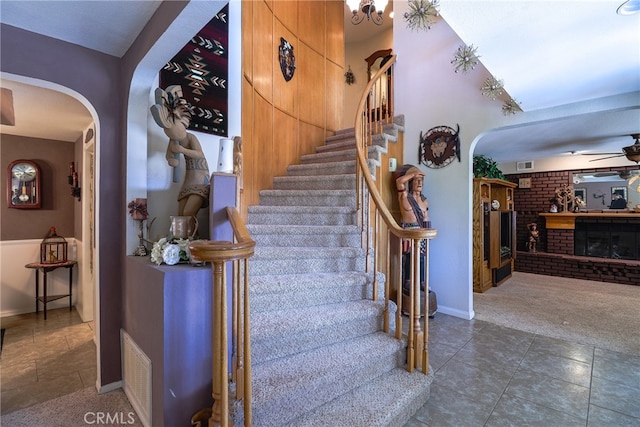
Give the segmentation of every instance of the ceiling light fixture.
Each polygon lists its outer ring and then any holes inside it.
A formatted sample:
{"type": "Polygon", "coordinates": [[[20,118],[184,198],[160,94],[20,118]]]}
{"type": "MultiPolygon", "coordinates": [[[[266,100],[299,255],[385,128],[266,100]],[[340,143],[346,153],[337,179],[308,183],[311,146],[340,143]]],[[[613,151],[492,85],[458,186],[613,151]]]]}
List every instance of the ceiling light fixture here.
{"type": "Polygon", "coordinates": [[[523,111],[519,102],[512,98],[511,97],[508,101],[503,104],[502,109],[504,116],[513,115],[517,113],[523,111]]]}
{"type": "Polygon", "coordinates": [[[352,24],[356,25],[362,22],[365,17],[370,21],[377,25],[381,25],[383,22],[382,14],[383,14],[388,2],[388,0],[365,0],[346,0],[347,5],[353,14],[351,20],[352,24]]]}
{"type": "Polygon", "coordinates": [[[457,73],[460,71],[463,73],[466,73],[471,70],[475,69],[478,63],[477,47],[474,47],[472,43],[470,46],[463,45],[459,46],[457,50],[454,55],[454,59],[450,62],[454,67],[454,72],[457,73]]]}
{"type": "Polygon", "coordinates": [[[407,27],[412,30],[416,29],[417,30],[421,29],[427,31],[435,21],[435,18],[439,16],[439,0],[409,0],[409,7],[410,11],[404,13],[404,19],[407,23],[407,27]]]}
{"type": "Polygon", "coordinates": [[[488,97],[494,100],[503,93],[503,82],[493,77],[490,77],[485,80],[483,87],[481,89],[483,95],[488,97]]]}
{"type": "Polygon", "coordinates": [[[622,15],[632,15],[640,12],[640,0],[627,0],[620,5],[617,10],[617,14],[622,15]]]}

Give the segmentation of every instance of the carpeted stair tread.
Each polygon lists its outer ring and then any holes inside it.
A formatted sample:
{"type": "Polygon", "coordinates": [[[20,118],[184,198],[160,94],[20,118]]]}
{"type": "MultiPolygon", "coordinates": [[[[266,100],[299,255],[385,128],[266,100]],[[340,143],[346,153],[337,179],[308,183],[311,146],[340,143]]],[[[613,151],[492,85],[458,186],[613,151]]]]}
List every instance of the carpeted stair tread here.
{"type": "Polygon", "coordinates": [[[401,368],[397,368],[381,375],[377,378],[315,409],[292,421],[289,425],[299,427],[315,427],[338,426],[361,427],[380,427],[403,426],[419,408],[427,402],[430,396],[430,385],[434,379],[432,374],[426,375],[411,373],[401,368]]]}
{"type": "MultiPolygon", "coordinates": [[[[335,151],[331,151],[309,154],[301,156],[301,164],[316,163],[322,163],[343,160],[356,159],[356,148],[351,149],[347,149],[335,151]]],[[[386,153],[386,148],[376,145],[370,145],[367,150],[369,159],[374,161],[377,164],[379,164],[381,154],[386,153]]]]}
{"type": "MultiPolygon", "coordinates": [[[[351,138],[347,138],[338,140],[334,140],[330,143],[328,143],[323,146],[316,147],[316,153],[324,153],[342,151],[347,150],[351,151],[355,145],[355,137],[351,138]]],[[[381,151],[386,152],[388,148],[388,142],[397,142],[397,136],[386,134],[382,135],[374,135],[371,141],[372,145],[380,147],[381,151]]]]}
{"type": "Polygon", "coordinates": [[[317,225],[350,225],[355,224],[356,220],[354,207],[346,206],[334,206],[310,207],[306,206],[268,205],[256,205],[248,207],[248,224],[271,224],[275,225],[279,224],[302,225],[314,224],[317,225]]]}
{"type": "Polygon", "coordinates": [[[358,337],[380,331],[382,326],[382,315],[385,303],[362,299],[358,301],[343,302],[318,306],[309,306],[304,309],[292,309],[252,314],[251,318],[252,330],[252,359],[254,363],[258,363],[287,357],[319,347],[333,344],[337,342],[352,340],[358,337]]]}
{"type": "Polygon", "coordinates": [[[301,235],[322,233],[331,234],[340,234],[351,233],[360,234],[359,227],[352,225],[335,226],[315,225],[291,225],[287,224],[279,225],[270,225],[248,224],[247,229],[251,234],[258,233],[268,234],[272,233],[283,234],[296,234],[301,235]]]}
{"type": "MultiPolygon", "coordinates": [[[[392,369],[404,352],[404,343],[382,332],[378,332],[314,349],[285,358],[273,360],[252,366],[253,407],[253,425],[265,427],[269,426],[280,427],[309,411],[392,369]]],[[[235,411],[241,411],[238,404],[235,411]]]]}
{"type": "MultiPolygon", "coordinates": [[[[300,274],[264,275],[252,276],[250,283],[252,299],[251,304],[251,313],[257,313],[315,306],[367,299],[372,298],[372,273],[347,271],[347,272],[300,274]]],[[[384,274],[378,274],[378,295],[383,296],[385,279],[384,274]]]]}
{"type": "Polygon", "coordinates": [[[289,165],[287,168],[287,173],[294,176],[303,175],[316,175],[320,174],[324,175],[333,174],[355,174],[356,160],[343,160],[329,163],[312,163],[289,165]],[[336,171],[344,171],[342,172],[334,172],[336,171]]]}
{"type": "Polygon", "coordinates": [[[331,144],[337,141],[341,141],[347,139],[351,139],[355,142],[355,130],[352,126],[352,128],[344,129],[336,132],[335,135],[326,137],[325,140],[325,144],[331,144]]]}
{"type": "MultiPolygon", "coordinates": [[[[301,206],[256,205],[248,206],[248,214],[257,213],[276,213],[280,214],[289,213],[308,213],[310,208],[301,206]]],[[[324,214],[343,214],[345,213],[350,214],[354,213],[354,207],[328,206],[319,206],[313,208],[313,213],[324,214]]]]}
{"type": "MultiPolygon", "coordinates": [[[[326,144],[316,148],[316,153],[325,153],[331,151],[352,150],[356,142],[355,133],[346,137],[332,138],[331,140],[327,139],[326,144]]],[[[388,133],[377,135],[373,135],[371,142],[372,145],[376,145],[382,148],[386,153],[388,142],[397,142],[398,138],[396,133],[390,128],[388,133]]]]}
{"type": "Polygon", "coordinates": [[[281,205],[304,206],[355,206],[355,192],[352,190],[261,190],[259,193],[260,203],[266,205],[281,205]]]}
{"type": "Polygon", "coordinates": [[[337,190],[349,190],[354,191],[355,187],[355,174],[343,174],[337,175],[334,174],[330,175],[286,176],[275,177],[273,180],[273,189],[280,190],[289,190],[312,189],[317,188],[337,190]]]}
{"type": "MultiPolygon", "coordinates": [[[[298,288],[311,290],[316,288],[321,289],[329,287],[338,287],[368,284],[372,279],[372,273],[357,272],[349,271],[351,272],[327,273],[301,274],[285,274],[263,275],[252,277],[250,283],[251,291],[251,295],[257,295],[273,293],[283,293],[293,288],[298,288]]],[[[379,280],[385,277],[379,273],[379,280]]]]}
{"type": "Polygon", "coordinates": [[[302,225],[288,225],[247,225],[247,229],[252,236],[257,245],[273,246],[280,247],[302,247],[306,246],[325,247],[361,247],[361,234],[358,227],[353,225],[322,225],[318,226],[302,225]]]}
{"type": "Polygon", "coordinates": [[[320,330],[331,325],[348,323],[358,319],[370,318],[381,315],[384,305],[381,301],[365,300],[359,300],[319,306],[305,307],[251,314],[252,336],[253,341],[260,340],[270,336],[288,335],[297,333],[320,330]]]}
{"type": "Polygon", "coordinates": [[[339,247],[335,248],[317,247],[274,247],[256,246],[254,256],[250,259],[254,261],[259,260],[279,259],[286,258],[295,260],[312,259],[333,259],[341,257],[358,257],[364,255],[365,251],[361,248],[339,247]]]}
{"type": "MultiPolygon", "coordinates": [[[[337,161],[317,163],[307,163],[287,166],[287,174],[295,176],[318,175],[337,174],[335,175],[348,174],[352,174],[355,172],[356,164],[356,160],[337,161]]],[[[376,175],[376,170],[380,163],[379,161],[375,161],[372,159],[368,159],[367,161],[369,169],[374,179],[376,175]]]]}
{"type": "Polygon", "coordinates": [[[365,251],[361,248],[349,247],[310,247],[256,246],[254,254],[249,265],[250,275],[286,273],[311,273],[357,271],[363,271],[366,267],[365,251]]]}

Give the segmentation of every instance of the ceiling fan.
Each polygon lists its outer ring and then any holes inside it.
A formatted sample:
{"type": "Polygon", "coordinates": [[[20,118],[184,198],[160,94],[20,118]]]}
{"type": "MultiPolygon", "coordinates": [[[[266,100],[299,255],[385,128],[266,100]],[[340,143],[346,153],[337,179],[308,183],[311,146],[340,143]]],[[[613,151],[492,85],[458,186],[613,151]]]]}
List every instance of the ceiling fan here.
{"type": "Polygon", "coordinates": [[[628,160],[638,163],[640,162],[640,133],[635,133],[630,135],[634,140],[634,144],[626,147],[622,147],[622,153],[595,153],[591,154],[587,153],[583,153],[583,155],[592,155],[607,156],[596,159],[590,160],[590,162],[595,161],[624,156],[626,156],[628,160]]]}

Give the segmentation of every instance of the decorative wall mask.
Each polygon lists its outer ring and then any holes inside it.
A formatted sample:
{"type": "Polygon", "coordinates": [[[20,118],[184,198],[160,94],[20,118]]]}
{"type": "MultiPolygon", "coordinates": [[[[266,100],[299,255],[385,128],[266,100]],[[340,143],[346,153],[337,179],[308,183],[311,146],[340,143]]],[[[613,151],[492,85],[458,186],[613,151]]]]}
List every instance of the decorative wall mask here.
{"type": "Polygon", "coordinates": [[[279,59],[280,67],[284,77],[285,81],[290,81],[294,74],[296,66],[295,62],[295,58],[292,45],[283,38],[281,37],[281,43],[279,47],[279,59]]]}
{"type": "Polygon", "coordinates": [[[424,134],[420,132],[419,155],[419,162],[431,168],[438,169],[446,166],[452,162],[457,157],[458,161],[461,161],[460,152],[459,125],[457,125],[457,130],[447,126],[438,126],[430,129],[424,134]]]}

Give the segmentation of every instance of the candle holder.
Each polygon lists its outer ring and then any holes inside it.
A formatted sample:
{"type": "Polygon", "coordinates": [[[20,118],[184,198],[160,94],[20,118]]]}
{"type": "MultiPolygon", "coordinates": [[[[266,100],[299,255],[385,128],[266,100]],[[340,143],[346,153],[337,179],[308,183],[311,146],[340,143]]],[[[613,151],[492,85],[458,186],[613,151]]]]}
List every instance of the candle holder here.
{"type": "Polygon", "coordinates": [[[134,220],[138,221],[138,237],[140,240],[138,247],[134,251],[134,256],[145,256],[149,255],[149,252],[145,245],[144,232],[144,221],[148,218],[147,203],[147,198],[136,198],[128,204],[129,212],[131,216],[134,220]]]}
{"type": "Polygon", "coordinates": [[[138,222],[138,237],[141,241],[134,251],[134,256],[145,256],[149,255],[149,252],[145,245],[144,232],[144,226],[143,226],[145,219],[136,219],[138,222]]]}
{"type": "Polygon", "coordinates": [[[78,184],[78,174],[75,169],[75,165],[74,162],[70,162],[69,171],[68,181],[71,188],[71,195],[76,198],[80,201],[81,195],[81,189],[78,184]]]}

